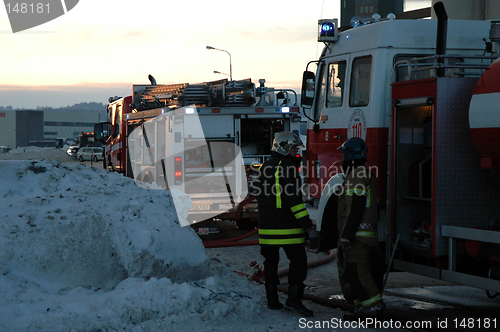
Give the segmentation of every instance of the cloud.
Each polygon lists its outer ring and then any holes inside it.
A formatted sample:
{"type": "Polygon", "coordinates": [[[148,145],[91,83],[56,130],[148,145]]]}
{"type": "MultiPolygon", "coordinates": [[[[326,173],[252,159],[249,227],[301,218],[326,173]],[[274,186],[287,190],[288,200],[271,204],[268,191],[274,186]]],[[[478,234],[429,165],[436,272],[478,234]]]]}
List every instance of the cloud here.
{"type": "Polygon", "coordinates": [[[286,44],[308,42],[315,39],[316,35],[316,26],[296,26],[274,25],[274,26],[257,29],[248,30],[246,29],[236,29],[237,34],[241,36],[241,38],[247,41],[258,42],[269,42],[279,44],[286,44]]]}

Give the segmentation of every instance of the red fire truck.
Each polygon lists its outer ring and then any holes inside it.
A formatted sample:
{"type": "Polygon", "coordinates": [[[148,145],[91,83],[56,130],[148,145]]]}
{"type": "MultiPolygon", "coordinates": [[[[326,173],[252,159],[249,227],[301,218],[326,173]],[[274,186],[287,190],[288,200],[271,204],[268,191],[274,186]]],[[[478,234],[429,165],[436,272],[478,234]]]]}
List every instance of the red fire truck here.
{"type": "Polygon", "coordinates": [[[368,144],[368,165],[378,181],[380,204],[379,237],[389,259],[395,247],[393,268],[493,291],[500,292],[500,143],[498,139],[500,124],[500,60],[491,63],[499,57],[500,21],[486,21],[448,20],[444,7],[435,4],[438,19],[398,20],[393,17],[382,19],[378,17],[353,21],[353,27],[340,32],[336,20],[320,20],[318,40],[326,45],[319,59],[308,64],[317,64],[316,74],[306,69],[303,77],[302,104],[310,121],[307,129],[306,168],[310,213],[324,239],[336,239],[337,189],[343,180],[341,165],[342,153],[336,149],[350,137],[362,137],[368,144]]]}
{"type": "Polygon", "coordinates": [[[238,209],[240,202],[244,201],[252,190],[251,184],[259,166],[269,157],[274,135],[282,131],[292,131],[299,134],[301,122],[297,98],[293,90],[268,88],[262,78],[258,88],[250,79],[233,81],[224,80],[195,84],[180,84],[158,85],[151,76],[151,85],[133,85],[132,95],[122,98],[112,98],[108,106],[108,122],[94,125],[95,138],[105,144],[104,168],[122,173],[144,183],[154,183],[162,188],[178,190],[189,195],[192,203],[188,218],[189,222],[201,221],[215,217],[232,219],[239,211],[238,226],[245,227],[255,225],[258,217],[256,202],[251,202],[238,209]]]}

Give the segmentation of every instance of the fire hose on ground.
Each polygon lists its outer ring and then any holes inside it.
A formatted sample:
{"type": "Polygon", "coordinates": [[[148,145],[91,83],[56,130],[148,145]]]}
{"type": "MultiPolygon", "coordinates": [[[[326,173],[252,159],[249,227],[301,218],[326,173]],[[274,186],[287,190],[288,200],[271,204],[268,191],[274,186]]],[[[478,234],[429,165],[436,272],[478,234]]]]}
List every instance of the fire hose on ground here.
{"type": "MultiPolygon", "coordinates": [[[[239,241],[249,237],[259,231],[257,227],[255,229],[243,235],[228,239],[220,239],[209,241],[203,241],[204,247],[209,248],[240,246],[256,245],[260,244],[258,240],[250,241],[239,241]]],[[[329,307],[354,312],[354,305],[343,300],[335,299],[330,299],[306,293],[305,292],[302,299],[310,300],[318,304],[329,307]]],[[[320,259],[308,262],[308,269],[320,266],[335,260],[336,254],[334,250],[330,250],[328,256],[320,259]]],[[[239,204],[233,224],[236,220],[244,206],[255,199],[255,197],[249,197],[239,204]]],[[[288,268],[278,271],[278,277],[280,278],[288,275],[289,269],[288,268]]],[[[279,284],[278,289],[279,291],[288,294],[288,288],[279,284]]],[[[261,279],[263,275],[263,271],[261,269],[259,278],[252,278],[261,284],[261,279]]],[[[234,272],[246,277],[253,277],[248,274],[242,272],[236,271],[234,272]]],[[[218,237],[220,238],[227,233],[227,231],[218,237]]]]}
{"type": "MultiPolygon", "coordinates": [[[[354,304],[351,304],[343,300],[337,299],[330,299],[319,296],[313,295],[308,293],[304,293],[303,299],[310,300],[318,304],[329,307],[334,308],[338,308],[347,311],[354,312],[354,304]]],[[[336,252],[334,250],[330,250],[328,256],[314,261],[308,262],[308,269],[323,265],[334,260],[336,256],[336,252]]],[[[288,275],[289,268],[278,271],[278,277],[282,277],[288,275]]],[[[279,291],[288,294],[288,287],[279,284],[278,289],[279,291]]]]}
{"type": "Polygon", "coordinates": [[[207,248],[224,247],[237,246],[258,245],[259,241],[258,240],[248,241],[238,241],[250,236],[254,234],[259,230],[257,228],[243,235],[236,237],[228,239],[215,240],[209,241],[203,241],[203,245],[207,248]]]}
{"type": "MultiPolygon", "coordinates": [[[[319,296],[313,295],[308,293],[304,293],[303,299],[310,300],[318,304],[329,307],[354,312],[354,305],[343,300],[337,299],[330,299],[319,296]]],[[[320,266],[325,264],[334,260],[336,256],[336,252],[333,250],[329,250],[329,255],[323,258],[316,260],[308,262],[308,268],[312,268],[320,266]]],[[[285,276],[289,274],[289,269],[278,270],[278,277],[280,278],[285,276]]],[[[288,287],[281,285],[278,286],[278,291],[288,294],[288,287]]],[[[251,275],[237,271],[234,271],[242,276],[249,277],[253,277],[251,275]]],[[[263,283],[262,282],[261,278],[251,278],[259,283],[263,283]]]]}
{"type": "MultiPolygon", "coordinates": [[[[209,241],[203,241],[205,248],[227,247],[232,246],[239,246],[256,245],[260,242],[258,240],[252,241],[238,241],[254,234],[259,230],[257,228],[245,234],[234,238],[209,241]]],[[[355,305],[339,299],[330,299],[314,295],[305,292],[302,299],[310,300],[321,305],[333,308],[337,308],[346,311],[354,312],[355,305]]],[[[323,265],[334,260],[336,256],[336,252],[333,250],[329,250],[329,256],[316,260],[308,262],[307,268],[309,269],[323,265]]],[[[250,277],[257,282],[262,283],[263,274],[263,270],[260,270],[257,264],[256,268],[258,271],[252,276],[243,272],[235,271],[237,273],[246,277],[250,277]]],[[[382,292],[383,293],[392,262],[399,238],[399,234],[388,266],[388,270],[385,276],[382,292]]],[[[290,269],[286,268],[278,271],[278,277],[280,278],[288,275],[290,269]]],[[[277,290],[286,294],[288,293],[288,287],[281,285],[279,285],[277,290]]],[[[251,266],[255,266],[257,262],[252,262],[251,266]]]]}
{"type": "MultiPolygon", "coordinates": [[[[259,244],[258,240],[250,241],[239,241],[250,236],[254,234],[259,230],[257,228],[243,235],[236,237],[228,239],[219,239],[223,236],[232,228],[230,228],[215,240],[203,241],[205,248],[225,247],[238,246],[258,245],[259,244]]],[[[235,217],[233,221],[233,225],[235,223],[244,206],[256,199],[255,196],[250,196],[244,200],[239,204],[235,214],[235,217]]]]}

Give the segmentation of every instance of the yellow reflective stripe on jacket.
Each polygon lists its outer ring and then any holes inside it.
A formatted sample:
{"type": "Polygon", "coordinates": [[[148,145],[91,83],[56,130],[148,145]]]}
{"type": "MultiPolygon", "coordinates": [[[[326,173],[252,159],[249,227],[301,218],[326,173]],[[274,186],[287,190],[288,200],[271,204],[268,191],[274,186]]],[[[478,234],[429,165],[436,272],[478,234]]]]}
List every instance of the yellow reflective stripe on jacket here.
{"type": "Polygon", "coordinates": [[[299,219],[305,216],[308,216],[308,211],[306,210],[303,211],[295,214],[296,219],[299,219]]]}
{"type": "Polygon", "coordinates": [[[372,231],[359,231],[354,235],[356,236],[363,237],[367,237],[378,238],[378,232],[372,231]]]}
{"type": "Polygon", "coordinates": [[[289,235],[300,234],[304,232],[305,231],[301,228],[285,229],[263,229],[259,228],[259,234],[266,235],[289,235]]]}
{"type": "Polygon", "coordinates": [[[300,237],[302,238],[281,239],[259,239],[259,244],[270,245],[279,245],[296,244],[300,244],[305,242],[305,237],[300,237]]]}
{"type": "Polygon", "coordinates": [[[302,203],[300,204],[299,204],[293,207],[291,207],[291,211],[295,213],[295,212],[306,209],[304,204],[302,203]]]}
{"type": "Polygon", "coordinates": [[[281,163],[281,160],[280,160],[275,172],[275,176],[276,194],[276,208],[282,208],[281,197],[281,193],[279,181],[279,167],[281,163]]]}
{"type": "Polygon", "coordinates": [[[284,229],[259,229],[259,235],[261,236],[259,239],[259,244],[268,245],[276,245],[299,244],[304,243],[305,239],[304,231],[302,228],[284,229]]]}
{"type": "Polygon", "coordinates": [[[354,188],[352,189],[350,189],[346,190],[346,195],[351,195],[355,194],[365,196],[367,195],[367,193],[364,189],[354,188]]]}
{"type": "Polygon", "coordinates": [[[299,219],[303,217],[308,215],[308,211],[306,209],[305,205],[302,203],[291,208],[291,210],[294,214],[296,219],[299,219]]]}

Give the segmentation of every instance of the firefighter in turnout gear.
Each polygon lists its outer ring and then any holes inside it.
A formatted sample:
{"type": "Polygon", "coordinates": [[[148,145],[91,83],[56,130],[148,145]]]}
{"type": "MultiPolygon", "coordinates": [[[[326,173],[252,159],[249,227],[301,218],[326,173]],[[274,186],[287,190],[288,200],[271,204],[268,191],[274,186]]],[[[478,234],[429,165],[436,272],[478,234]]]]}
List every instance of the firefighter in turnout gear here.
{"type": "Polygon", "coordinates": [[[385,306],[381,296],[381,291],[386,264],[378,247],[378,233],[377,229],[378,211],[378,197],[376,180],[365,165],[367,158],[367,146],[364,140],[357,136],[348,140],[339,148],[343,154],[344,182],[339,196],[338,215],[338,229],[339,239],[337,255],[338,259],[340,283],[346,300],[355,304],[356,310],[354,317],[365,316],[377,316],[382,312],[385,306]]]}
{"type": "Polygon", "coordinates": [[[264,272],[266,292],[269,309],[282,309],[283,305],[279,300],[277,288],[280,282],[277,274],[280,254],[280,248],[283,248],[290,262],[288,279],[289,285],[289,294],[285,304],[285,308],[294,310],[307,317],[313,316],[313,312],[305,307],[301,301],[305,287],[304,282],[307,275],[307,257],[304,245],[307,232],[311,230],[313,225],[302,199],[299,165],[303,158],[297,157],[298,147],[304,146],[301,140],[294,134],[290,132],[282,132],[275,137],[271,151],[271,158],[261,166],[260,171],[257,197],[259,216],[259,241],[261,248],[261,253],[265,259],[264,264],[264,272]]]}

